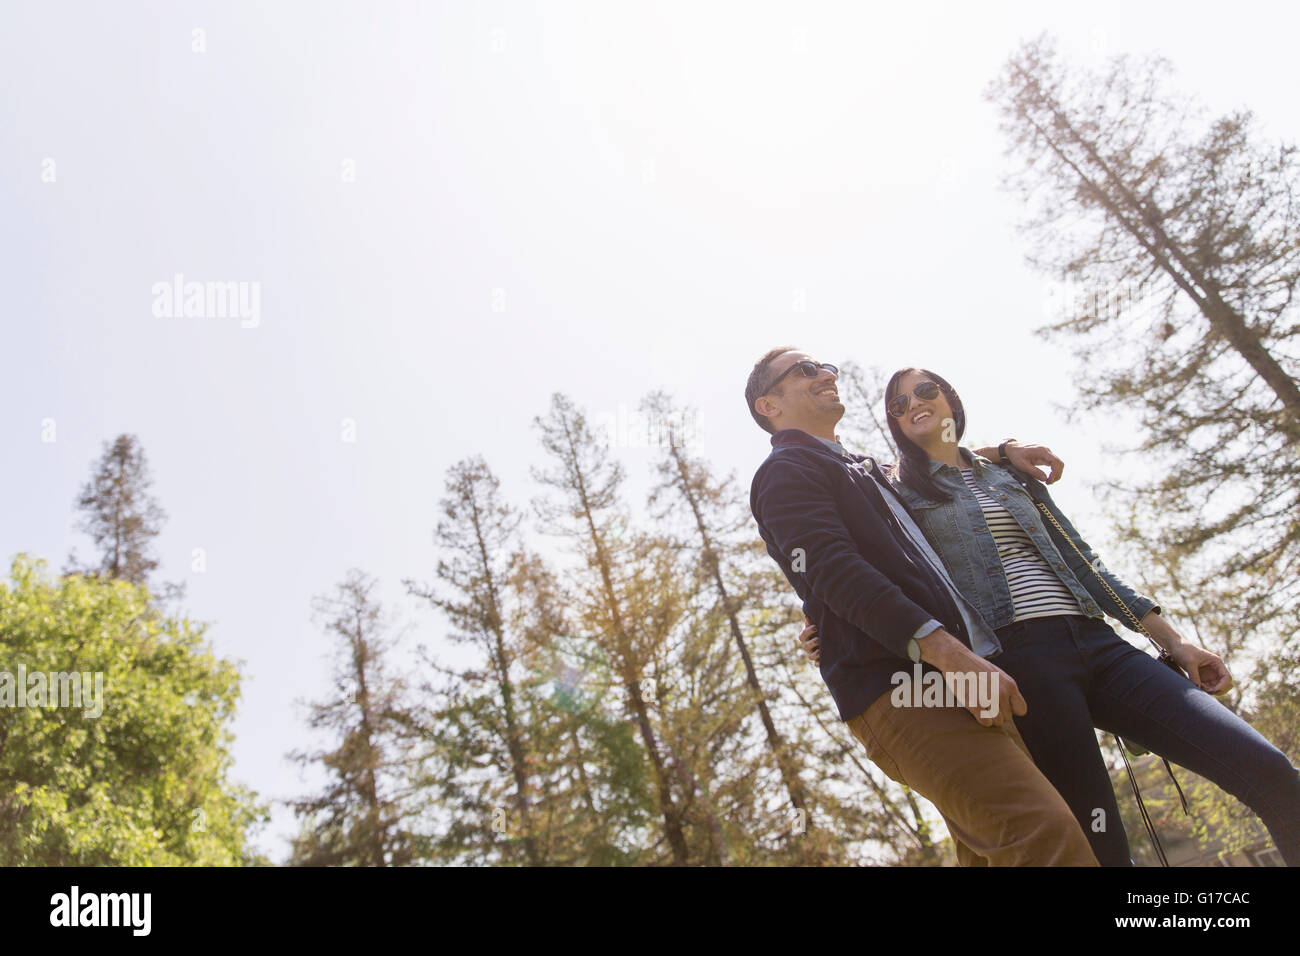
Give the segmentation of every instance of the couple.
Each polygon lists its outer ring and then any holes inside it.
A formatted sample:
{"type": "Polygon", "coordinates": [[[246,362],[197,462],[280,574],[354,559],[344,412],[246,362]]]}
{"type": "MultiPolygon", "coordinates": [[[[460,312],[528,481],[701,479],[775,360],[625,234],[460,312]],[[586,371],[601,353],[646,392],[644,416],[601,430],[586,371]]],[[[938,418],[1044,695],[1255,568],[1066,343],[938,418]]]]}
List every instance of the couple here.
{"type": "Polygon", "coordinates": [[[833,431],[845,410],[836,388],[837,369],[788,346],[769,351],[755,365],[746,385],[747,407],[774,447],[753,478],[750,506],[767,549],[799,595],[810,626],[803,634],[843,719],[884,773],[934,802],[950,829],[961,865],[1132,866],[1126,837],[1094,727],[1122,736],[1209,779],[1248,805],[1262,819],[1287,866],[1300,864],[1300,775],[1284,754],[1210,695],[1226,692],[1233,681],[1219,657],[1183,639],[1160,615],[1160,608],[1107,571],[1055,505],[1040,480],[1039,466],[1051,468],[1048,484],[1059,478],[1063,465],[1047,448],[1007,441],[996,448],[962,449],[966,413],[955,390],[938,375],[919,369],[902,369],[889,380],[885,397],[887,421],[903,460],[885,472],[872,458],[847,453],[833,431]],[[953,682],[998,688],[992,708],[966,699],[963,706],[906,706],[894,689],[917,666],[953,682]],[[1104,621],[1104,612],[1151,636],[1187,677],[1123,641],[1104,621]]]}

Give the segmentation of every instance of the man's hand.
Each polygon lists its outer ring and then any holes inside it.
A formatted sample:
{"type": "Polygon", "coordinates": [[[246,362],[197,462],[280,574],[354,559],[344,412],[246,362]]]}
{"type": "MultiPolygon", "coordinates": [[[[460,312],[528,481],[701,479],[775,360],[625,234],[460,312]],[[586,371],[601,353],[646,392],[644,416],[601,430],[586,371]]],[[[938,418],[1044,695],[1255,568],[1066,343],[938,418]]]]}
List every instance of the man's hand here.
{"type": "Polygon", "coordinates": [[[1045,446],[1036,444],[1024,445],[1013,442],[1006,446],[1006,455],[1011,464],[1018,469],[1034,476],[1049,485],[1059,480],[1063,472],[1064,463],[1045,446]],[[1045,476],[1039,467],[1049,468],[1050,474],[1045,476]]]}
{"type": "Polygon", "coordinates": [[[819,641],[817,637],[817,628],[805,614],[806,627],[799,636],[799,641],[805,653],[814,664],[819,664],[819,641]]]}
{"type": "Polygon", "coordinates": [[[1013,715],[1027,714],[1027,705],[1014,680],[1009,674],[975,653],[944,629],[940,628],[918,641],[922,659],[941,670],[949,687],[959,680],[969,686],[965,675],[975,674],[977,687],[980,672],[989,673],[987,686],[991,686],[995,679],[998,690],[998,699],[992,716],[981,716],[985,708],[979,701],[967,701],[966,707],[980,724],[986,726],[1001,726],[1013,715]]]}
{"type": "Polygon", "coordinates": [[[1233,685],[1233,678],[1220,657],[1186,640],[1162,617],[1153,610],[1146,614],[1141,622],[1153,639],[1170,654],[1174,661],[1197,687],[1217,696],[1227,692],[1233,685]]]}
{"type": "MultiPolygon", "coordinates": [[[[984,726],[1001,726],[1007,719],[1007,714],[1022,715],[1027,714],[1027,706],[1013,678],[1004,671],[974,653],[949,633],[941,629],[918,641],[923,659],[939,668],[950,686],[956,678],[965,682],[965,674],[975,674],[978,687],[978,673],[986,672],[990,675],[985,686],[991,686],[995,674],[998,691],[998,700],[993,715],[981,716],[986,709],[980,701],[967,701],[966,706],[976,720],[984,726]]],[[[819,643],[816,626],[805,616],[806,626],[798,637],[800,646],[814,663],[819,663],[819,643]]]]}

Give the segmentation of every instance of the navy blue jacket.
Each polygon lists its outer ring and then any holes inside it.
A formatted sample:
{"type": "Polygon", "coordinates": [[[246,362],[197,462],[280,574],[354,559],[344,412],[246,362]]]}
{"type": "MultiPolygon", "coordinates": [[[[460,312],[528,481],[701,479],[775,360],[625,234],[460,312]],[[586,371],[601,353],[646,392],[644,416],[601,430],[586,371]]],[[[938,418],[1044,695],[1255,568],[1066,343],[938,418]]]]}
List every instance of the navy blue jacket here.
{"type": "Polygon", "coordinates": [[[893,686],[890,679],[895,672],[912,672],[913,633],[932,618],[969,647],[971,642],[947,588],[898,523],[882,495],[895,493],[873,459],[855,454],[844,460],[813,436],[797,429],[784,429],[772,436],[773,451],[755,473],[751,488],[751,509],[766,547],[804,603],[804,612],[818,628],[821,674],[831,692],[842,720],[852,719],[893,686]]]}

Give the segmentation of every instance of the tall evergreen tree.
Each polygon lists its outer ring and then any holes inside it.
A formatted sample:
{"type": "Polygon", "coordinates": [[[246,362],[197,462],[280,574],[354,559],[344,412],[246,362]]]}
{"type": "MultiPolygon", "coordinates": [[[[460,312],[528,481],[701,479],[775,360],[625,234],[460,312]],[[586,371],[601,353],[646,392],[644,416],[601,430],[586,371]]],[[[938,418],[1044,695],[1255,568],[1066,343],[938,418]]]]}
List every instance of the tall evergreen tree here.
{"type": "Polygon", "coordinates": [[[517,532],[521,516],[501,497],[498,481],[481,457],[459,463],[450,470],[436,537],[439,549],[436,586],[407,582],[409,589],[443,613],[454,628],[450,639],[474,650],[468,668],[438,668],[446,680],[435,690],[426,738],[428,771],[424,779],[444,809],[444,826],[434,844],[437,859],[456,862],[549,865],[568,863],[605,864],[626,862],[619,835],[643,825],[645,797],[640,791],[642,769],[625,722],[609,721],[565,657],[573,649],[558,582],[540,557],[524,549],[517,532]]]}
{"type": "Polygon", "coordinates": [[[325,789],[317,795],[288,801],[303,823],[293,841],[291,865],[399,866],[414,862],[421,839],[409,826],[419,811],[413,801],[412,727],[420,725],[420,717],[404,702],[404,682],[390,673],[389,655],[393,647],[383,609],[374,596],[375,580],[353,568],[332,594],[316,597],[313,611],[335,637],[334,697],[310,707],[310,728],[334,733],[339,741],[333,748],[309,753],[295,751],[289,756],[302,765],[318,763],[330,774],[325,789]]]}
{"type": "Polygon", "coordinates": [[[607,658],[598,641],[580,634],[573,608],[579,603],[557,574],[538,554],[523,551],[515,566],[510,589],[515,598],[511,626],[521,637],[521,657],[524,661],[534,768],[539,789],[535,818],[542,822],[547,862],[598,865],[636,864],[643,858],[644,835],[654,819],[655,801],[648,765],[616,691],[607,658]]]}
{"type": "Polygon", "coordinates": [[[734,474],[721,482],[714,480],[705,461],[688,454],[686,428],[691,413],[676,408],[667,393],[657,391],[646,398],[642,407],[652,423],[652,433],[658,436],[661,456],[657,466],[661,480],[650,496],[650,506],[663,508],[655,517],[665,519],[672,510],[684,509],[693,534],[692,549],[701,559],[694,565],[715,597],[714,609],[723,618],[742,664],[751,699],[762,725],[767,744],[794,809],[807,811],[805,786],[775,724],[740,621],[744,596],[735,592],[726,579],[732,575],[725,559],[736,545],[739,531],[749,532],[750,516],[732,490],[738,487],[734,474]]]}
{"type": "Polygon", "coordinates": [[[460,462],[449,471],[446,497],[440,502],[445,516],[435,531],[443,558],[438,561],[437,575],[453,595],[442,598],[434,588],[407,580],[408,589],[444,613],[456,629],[452,639],[473,644],[486,667],[481,680],[495,699],[483,702],[493,712],[483,715],[502,753],[493,761],[514,783],[509,802],[522,835],[523,862],[536,866],[542,862],[532,818],[530,756],[518,703],[516,653],[506,629],[504,594],[518,546],[517,529],[520,518],[499,495],[499,483],[481,458],[460,462]]]}
{"type": "Polygon", "coordinates": [[[121,434],[111,444],[106,442],[103,454],[80,493],[76,504],[83,514],[78,528],[89,534],[99,552],[98,562],[83,570],[138,585],[148,585],[150,575],[159,565],[153,549],[153,540],[161,530],[166,515],[150,493],[152,479],[143,447],[135,435],[121,434]]]}
{"type": "Polygon", "coordinates": [[[645,679],[658,680],[653,665],[666,629],[654,619],[655,607],[633,604],[631,586],[646,566],[635,548],[645,542],[629,532],[631,525],[620,493],[624,475],[621,467],[596,440],[581,412],[564,395],[554,395],[548,416],[536,418],[544,447],[555,465],[551,470],[533,470],[537,481],[556,491],[556,500],[541,498],[534,503],[546,529],[569,539],[578,553],[582,576],[578,622],[598,641],[622,696],[627,717],[636,729],[651,770],[668,859],[676,866],[691,862],[682,809],[674,791],[675,771],[661,740],[643,690],[645,679]]]}
{"type": "Polygon", "coordinates": [[[429,661],[442,682],[426,686],[432,701],[423,731],[421,785],[440,808],[428,859],[439,863],[550,865],[579,864],[609,865],[636,861],[650,799],[644,789],[645,765],[630,727],[620,714],[608,714],[608,676],[597,664],[601,656],[598,643],[575,636],[568,611],[569,595],[542,558],[523,547],[518,531],[520,516],[501,496],[498,481],[481,458],[460,462],[450,470],[436,537],[439,554],[434,585],[407,582],[408,589],[442,613],[452,627],[449,638],[473,653],[464,666],[448,667],[429,661]]]}
{"type": "Polygon", "coordinates": [[[1024,228],[1033,245],[1032,263],[1082,292],[1070,299],[1064,319],[1040,331],[1067,341],[1082,364],[1069,378],[1079,388],[1083,410],[1129,411],[1137,423],[1130,446],[1160,466],[1146,481],[1117,485],[1154,517],[1146,545],[1165,554],[1190,589],[1222,603],[1240,598],[1251,611],[1248,626],[1290,633],[1300,622],[1300,436],[1300,314],[1294,305],[1300,277],[1300,170],[1294,145],[1263,143],[1252,115],[1243,109],[1209,121],[1193,100],[1168,92],[1169,63],[1116,58],[1101,76],[1070,68],[1058,61],[1051,41],[1041,37],[1018,50],[987,94],[1000,107],[1011,152],[1020,164],[1010,182],[1031,212],[1024,228]]]}

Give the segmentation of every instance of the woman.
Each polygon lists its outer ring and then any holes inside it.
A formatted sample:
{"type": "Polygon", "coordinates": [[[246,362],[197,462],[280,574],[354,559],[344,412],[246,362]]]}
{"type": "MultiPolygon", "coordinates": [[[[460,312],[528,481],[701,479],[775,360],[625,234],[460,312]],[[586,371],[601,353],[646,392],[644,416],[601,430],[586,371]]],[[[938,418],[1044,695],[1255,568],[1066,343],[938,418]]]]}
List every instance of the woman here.
{"type": "Polygon", "coordinates": [[[1094,727],[1113,733],[1200,774],[1247,804],[1262,819],[1287,865],[1300,865],[1300,777],[1285,754],[1211,696],[1228,690],[1233,680],[1220,658],[1186,640],[1160,616],[1160,609],[1106,570],[1035,478],[976,456],[958,446],[965,429],[964,407],[949,382],[929,371],[911,368],[894,373],[885,391],[888,424],[902,459],[889,477],[966,598],[972,602],[998,637],[1002,650],[988,658],[1014,679],[1029,709],[1014,721],[1037,765],[1071,807],[1102,866],[1131,866],[1128,843],[1094,727]],[[1104,621],[1103,610],[1138,632],[1138,621],[1191,680],[1122,640],[1104,621]],[[1042,515],[1034,498],[1046,506],[1055,522],[1042,515]]]}

